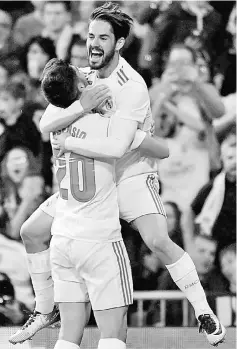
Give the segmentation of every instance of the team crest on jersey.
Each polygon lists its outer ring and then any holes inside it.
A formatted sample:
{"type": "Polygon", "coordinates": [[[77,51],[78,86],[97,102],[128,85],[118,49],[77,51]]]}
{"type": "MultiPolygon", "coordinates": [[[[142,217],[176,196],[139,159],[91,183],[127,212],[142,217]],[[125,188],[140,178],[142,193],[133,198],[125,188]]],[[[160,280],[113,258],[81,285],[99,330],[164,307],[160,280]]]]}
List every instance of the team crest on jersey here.
{"type": "Polygon", "coordinates": [[[97,108],[97,112],[102,116],[108,118],[110,118],[115,109],[115,105],[114,101],[112,97],[110,97],[102,104],[97,108]]]}

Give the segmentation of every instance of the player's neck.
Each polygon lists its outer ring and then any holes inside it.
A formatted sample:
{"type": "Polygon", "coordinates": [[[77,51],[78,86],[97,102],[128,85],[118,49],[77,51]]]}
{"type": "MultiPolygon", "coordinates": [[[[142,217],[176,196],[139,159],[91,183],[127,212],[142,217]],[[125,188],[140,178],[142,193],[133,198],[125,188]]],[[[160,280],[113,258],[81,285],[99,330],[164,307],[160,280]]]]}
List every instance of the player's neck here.
{"type": "Polygon", "coordinates": [[[119,63],[119,54],[116,55],[115,54],[113,58],[106,67],[103,68],[98,70],[98,75],[100,79],[104,79],[109,77],[113,72],[115,70],[119,63]]]}

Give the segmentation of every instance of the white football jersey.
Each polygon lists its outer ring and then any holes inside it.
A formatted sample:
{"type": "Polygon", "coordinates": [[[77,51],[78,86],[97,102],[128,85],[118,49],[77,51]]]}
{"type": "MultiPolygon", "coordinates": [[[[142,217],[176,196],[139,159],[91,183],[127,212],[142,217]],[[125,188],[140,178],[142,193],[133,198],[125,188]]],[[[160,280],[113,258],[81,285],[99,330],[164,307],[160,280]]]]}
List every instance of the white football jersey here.
{"type": "MultiPolygon", "coordinates": [[[[119,212],[115,180],[115,165],[114,160],[106,159],[96,160],[79,155],[71,152],[66,153],[58,159],[57,154],[59,152],[54,150],[54,163],[60,194],[58,201],[57,199],[56,214],[52,227],[52,234],[62,235],[70,238],[82,240],[105,241],[115,241],[121,238],[119,218],[119,212]]],[[[67,128],[58,132],[70,132],[72,137],[84,138],[107,137],[109,124],[110,119],[102,117],[98,114],[89,114],[79,119],[67,128]]]]}
{"type": "MultiPolygon", "coordinates": [[[[111,116],[115,114],[120,117],[137,121],[140,129],[146,132],[150,132],[153,121],[150,105],[150,100],[148,90],[145,82],[139,73],[134,70],[123,57],[120,57],[118,66],[108,78],[102,79],[98,78],[96,70],[91,70],[87,68],[82,69],[86,75],[89,83],[93,86],[99,84],[107,84],[112,93],[113,98],[107,101],[103,107],[106,112],[110,111],[111,116]],[[136,103],[135,109],[131,100],[136,103]]],[[[128,152],[120,159],[116,163],[116,178],[117,184],[124,179],[132,177],[136,175],[157,171],[157,162],[155,158],[141,157],[139,149],[137,149],[130,152],[128,152]]]]}

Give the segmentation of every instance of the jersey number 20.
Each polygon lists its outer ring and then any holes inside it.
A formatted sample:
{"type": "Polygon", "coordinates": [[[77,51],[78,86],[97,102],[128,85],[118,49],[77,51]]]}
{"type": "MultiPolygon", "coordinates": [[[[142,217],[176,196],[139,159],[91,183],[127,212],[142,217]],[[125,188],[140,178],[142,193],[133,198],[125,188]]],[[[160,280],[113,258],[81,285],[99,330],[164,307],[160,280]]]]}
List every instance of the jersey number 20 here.
{"type": "MultiPolygon", "coordinates": [[[[70,187],[71,193],[74,199],[80,202],[86,202],[90,201],[94,197],[96,190],[95,180],[94,159],[87,158],[78,154],[70,153],[69,163],[70,187]],[[81,168],[81,175],[79,175],[79,163],[81,168]]],[[[54,161],[58,161],[58,166],[56,174],[57,181],[59,186],[60,195],[63,200],[68,200],[68,189],[61,188],[61,183],[66,174],[66,164],[65,157],[64,155],[56,160],[56,156],[54,161]]]]}

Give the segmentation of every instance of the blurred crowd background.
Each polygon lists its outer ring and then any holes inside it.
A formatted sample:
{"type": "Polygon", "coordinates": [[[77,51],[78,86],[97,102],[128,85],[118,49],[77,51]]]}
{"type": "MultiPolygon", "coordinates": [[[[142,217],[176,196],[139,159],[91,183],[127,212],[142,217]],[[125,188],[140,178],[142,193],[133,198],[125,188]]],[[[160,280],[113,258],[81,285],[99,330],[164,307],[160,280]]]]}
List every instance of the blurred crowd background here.
{"type": "MultiPolygon", "coordinates": [[[[214,310],[217,305],[215,294],[227,295],[236,293],[236,6],[234,1],[118,1],[122,9],[134,18],[134,26],[121,55],[144,77],[150,92],[152,110],[156,121],[155,127],[158,135],[167,139],[170,150],[170,158],[158,162],[161,192],[167,214],[168,230],[171,237],[191,255],[214,310]]],[[[0,211],[0,326],[23,324],[34,305],[34,297],[26,265],[25,252],[20,236],[20,226],[43,201],[57,189],[52,170],[52,154],[48,136],[39,133],[39,120],[47,105],[40,90],[40,77],[45,64],[53,57],[64,59],[79,67],[87,66],[86,40],[89,16],[92,10],[104,2],[98,1],[0,1],[0,211]]],[[[176,290],[176,286],[159,260],[143,243],[138,233],[125,223],[121,221],[123,234],[132,265],[135,290],[176,290]]],[[[182,305],[180,301],[171,301],[167,307],[166,324],[170,326],[182,326],[182,305]]],[[[144,323],[150,326],[160,326],[159,302],[146,301],[144,323]]],[[[218,306],[224,308],[230,315],[229,326],[235,325],[235,303],[220,302],[218,306]]],[[[130,308],[129,323],[136,324],[136,303],[130,308]]],[[[189,326],[195,325],[194,315],[190,309],[189,326]]]]}

